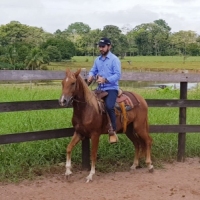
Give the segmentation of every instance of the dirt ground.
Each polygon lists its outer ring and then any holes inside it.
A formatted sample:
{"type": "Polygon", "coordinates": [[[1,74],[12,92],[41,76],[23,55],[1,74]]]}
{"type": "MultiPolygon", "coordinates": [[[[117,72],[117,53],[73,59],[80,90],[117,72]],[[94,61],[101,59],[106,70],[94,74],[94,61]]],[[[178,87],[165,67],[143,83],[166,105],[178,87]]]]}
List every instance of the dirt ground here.
{"type": "Polygon", "coordinates": [[[153,200],[200,200],[200,158],[187,158],[184,163],[175,162],[171,164],[163,164],[164,168],[162,169],[155,169],[152,174],[147,171],[147,168],[137,169],[134,173],[126,172],[118,172],[105,174],[97,172],[94,176],[93,181],[89,183],[85,183],[85,178],[88,174],[88,172],[75,172],[69,181],[65,179],[63,174],[56,174],[45,177],[39,177],[33,181],[26,181],[16,184],[0,184],[0,199],[3,200],[153,200]]]}

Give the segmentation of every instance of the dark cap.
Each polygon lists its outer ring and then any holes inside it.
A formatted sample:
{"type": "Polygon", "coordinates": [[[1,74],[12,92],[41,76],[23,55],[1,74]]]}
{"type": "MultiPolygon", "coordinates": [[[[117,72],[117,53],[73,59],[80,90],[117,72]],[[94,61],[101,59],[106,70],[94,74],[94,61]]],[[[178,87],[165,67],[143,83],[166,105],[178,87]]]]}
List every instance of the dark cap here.
{"type": "Polygon", "coordinates": [[[98,45],[100,46],[111,45],[111,41],[107,38],[101,38],[98,45]]]}

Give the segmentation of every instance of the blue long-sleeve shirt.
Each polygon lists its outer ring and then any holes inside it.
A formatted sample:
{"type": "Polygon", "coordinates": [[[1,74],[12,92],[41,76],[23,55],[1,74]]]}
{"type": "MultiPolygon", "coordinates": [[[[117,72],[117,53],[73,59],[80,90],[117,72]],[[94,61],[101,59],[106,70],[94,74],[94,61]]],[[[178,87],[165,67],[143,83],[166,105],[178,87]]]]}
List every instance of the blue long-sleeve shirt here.
{"type": "Polygon", "coordinates": [[[97,75],[107,79],[108,82],[99,85],[101,90],[111,90],[115,89],[118,90],[119,88],[119,81],[121,77],[121,63],[118,57],[109,51],[109,52],[106,57],[104,57],[101,55],[95,59],[94,64],[89,73],[89,76],[95,76],[97,75]]]}

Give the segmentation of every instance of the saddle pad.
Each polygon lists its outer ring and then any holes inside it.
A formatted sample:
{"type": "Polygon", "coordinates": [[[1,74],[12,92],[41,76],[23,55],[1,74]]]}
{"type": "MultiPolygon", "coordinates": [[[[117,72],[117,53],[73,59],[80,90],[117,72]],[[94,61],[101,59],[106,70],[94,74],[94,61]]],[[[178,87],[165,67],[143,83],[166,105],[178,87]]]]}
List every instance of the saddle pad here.
{"type": "Polygon", "coordinates": [[[140,104],[140,102],[135,96],[133,93],[127,91],[123,91],[123,94],[127,95],[131,100],[133,104],[133,106],[136,106],[140,104]]]}

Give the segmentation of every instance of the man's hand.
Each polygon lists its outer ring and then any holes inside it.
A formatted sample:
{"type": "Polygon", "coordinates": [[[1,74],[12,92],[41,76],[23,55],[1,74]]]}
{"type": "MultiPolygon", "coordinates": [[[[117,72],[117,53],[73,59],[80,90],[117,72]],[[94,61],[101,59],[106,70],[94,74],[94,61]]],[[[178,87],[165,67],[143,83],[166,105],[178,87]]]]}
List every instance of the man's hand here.
{"type": "Polygon", "coordinates": [[[93,76],[89,76],[91,77],[88,77],[87,82],[90,83],[93,81],[93,76]]]}
{"type": "Polygon", "coordinates": [[[96,82],[99,84],[101,84],[105,83],[106,80],[104,80],[106,79],[100,76],[98,76],[98,78],[96,82]]]}

